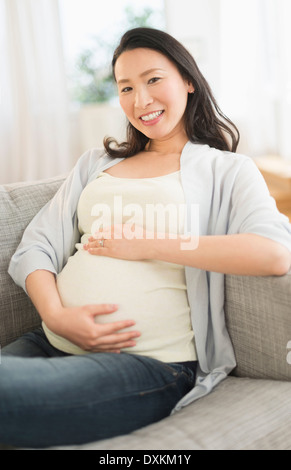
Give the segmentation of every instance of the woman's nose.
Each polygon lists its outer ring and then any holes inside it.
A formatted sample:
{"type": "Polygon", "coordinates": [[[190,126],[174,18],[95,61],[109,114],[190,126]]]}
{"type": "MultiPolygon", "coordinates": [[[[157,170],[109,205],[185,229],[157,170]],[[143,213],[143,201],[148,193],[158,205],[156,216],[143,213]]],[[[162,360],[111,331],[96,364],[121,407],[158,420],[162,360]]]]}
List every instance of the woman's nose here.
{"type": "Polygon", "coordinates": [[[146,109],[153,101],[153,99],[150,94],[147,90],[143,88],[144,89],[137,90],[135,96],[135,107],[141,109],[146,109]]]}

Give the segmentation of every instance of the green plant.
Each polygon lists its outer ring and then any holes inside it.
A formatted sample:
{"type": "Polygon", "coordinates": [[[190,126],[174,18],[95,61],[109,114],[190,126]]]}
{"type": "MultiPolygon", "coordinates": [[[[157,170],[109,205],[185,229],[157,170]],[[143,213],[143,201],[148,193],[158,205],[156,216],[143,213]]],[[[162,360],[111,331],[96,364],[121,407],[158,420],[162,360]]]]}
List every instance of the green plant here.
{"type": "Polygon", "coordinates": [[[116,94],[116,87],[112,76],[110,63],[114,50],[119,39],[123,32],[134,27],[151,26],[151,21],[154,11],[149,8],[145,8],[142,12],[138,13],[131,7],[125,8],[125,22],[118,27],[114,38],[109,41],[102,39],[98,36],[93,37],[92,47],[86,49],[81,52],[77,59],[75,67],[75,75],[73,78],[73,100],[82,104],[97,103],[101,103],[111,100],[116,94]]]}

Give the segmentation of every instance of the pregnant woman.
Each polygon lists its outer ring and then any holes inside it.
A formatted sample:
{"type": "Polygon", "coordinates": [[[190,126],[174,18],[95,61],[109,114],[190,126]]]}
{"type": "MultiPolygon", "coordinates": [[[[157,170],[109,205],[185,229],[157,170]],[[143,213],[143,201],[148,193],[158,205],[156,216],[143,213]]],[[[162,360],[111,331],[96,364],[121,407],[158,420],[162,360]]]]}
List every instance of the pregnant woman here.
{"type": "Polygon", "coordinates": [[[112,63],[121,106],[128,120],[127,141],[120,144],[109,138],[104,141],[104,149],[87,151],[81,158],[52,201],[45,206],[26,229],[21,243],[11,261],[9,271],[15,282],[26,290],[42,318],[42,328],[27,334],[3,349],[0,370],[0,442],[16,446],[35,447],[84,443],[124,434],[160,420],[208,393],[235,368],[235,357],[224,319],[224,274],[251,275],[283,275],[290,269],[291,231],[287,218],[278,212],[262,178],[251,159],[237,154],[238,130],[221,112],[208,85],[188,51],[172,37],[162,31],[140,27],[124,34],[115,52],[112,63]]]}

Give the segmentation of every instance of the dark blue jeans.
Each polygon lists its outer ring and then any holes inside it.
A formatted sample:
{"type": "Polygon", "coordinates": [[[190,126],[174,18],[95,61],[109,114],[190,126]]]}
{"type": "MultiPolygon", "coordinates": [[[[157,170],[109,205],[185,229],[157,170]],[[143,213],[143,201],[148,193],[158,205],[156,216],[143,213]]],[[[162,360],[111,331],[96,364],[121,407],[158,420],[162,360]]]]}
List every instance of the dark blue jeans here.
{"type": "Polygon", "coordinates": [[[178,401],[194,387],[196,375],[196,363],[176,363],[167,364],[148,357],[130,354],[97,353],[80,356],[70,356],[52,347],[46,338],[43,329],[27,334],[2,350],[0,369],[0,443],[13,446],[33,448],[86,443],[128,433],[162,419],[169,415],[178,401]]]}

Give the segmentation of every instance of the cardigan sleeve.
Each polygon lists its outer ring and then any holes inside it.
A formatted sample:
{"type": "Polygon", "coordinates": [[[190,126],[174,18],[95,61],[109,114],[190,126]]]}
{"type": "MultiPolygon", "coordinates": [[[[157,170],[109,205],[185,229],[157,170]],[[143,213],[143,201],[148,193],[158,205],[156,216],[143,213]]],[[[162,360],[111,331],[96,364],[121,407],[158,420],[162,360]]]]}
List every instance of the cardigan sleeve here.
{"type": "Polygon", "coordinates": [[[56,274],[60,272],[68,259],[73,253],[75,249],[75,245],[79,238],[77,215],[77,207],[80,195],[88,181],[89,175],[89,170],[92,165],[92,151],[88,151],[81,157],[72,171],[52,200],[45,205],[28,226],[24,233],[22,240],[16,252],[11,260],[8,272],[16,284],[20,286],[26,291],[25,282],[28,275],[37,270],[46,270],[56,274]]]}
{"type": "Polygon", "coordinates": [[[291,226],[287,217],[278,211],[275,200],[271,196],[267,186],[263,177],[252,159],[246,158],[240,167],[233,184],[229,219],[228,234],[241,233],[253,233],[271,239],[280,243],[286,247],[291,251],[291,226]]]}

